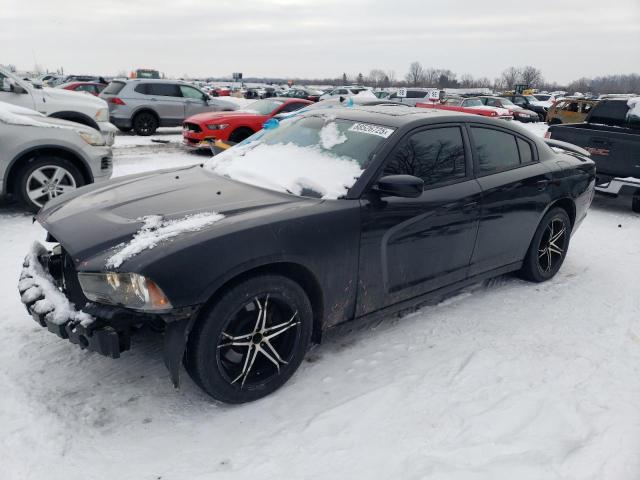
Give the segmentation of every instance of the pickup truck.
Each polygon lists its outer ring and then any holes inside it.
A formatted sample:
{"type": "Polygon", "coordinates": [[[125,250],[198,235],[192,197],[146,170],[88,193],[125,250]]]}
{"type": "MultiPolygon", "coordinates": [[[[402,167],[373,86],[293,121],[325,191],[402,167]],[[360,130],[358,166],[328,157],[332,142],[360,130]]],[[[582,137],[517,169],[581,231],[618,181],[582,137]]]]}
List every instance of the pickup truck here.
{"type": "Polygon", "coordinates": [[[596,162],[597,174],[596,190],[614,196],[631,192],[633,196],[632,209],[640,214],[640,97],[625,98],[601,100],[591,109],[584,122],[571,124],[551,125],[545,135],[548,138],[558,140],[579,146],[590,152],[592,159],[596,162]]]}
{"type": "Polygon", "coordinates": [[[79,123],[100,131],[107,145],[113,145],[116,128],[109,121],[109,112],[107,104],[104,100],[92,96],[60,89],[50,88],[32,84],[20,78],[7,70],[0,68],[0,102],[4,102],[25,108],[34,110],[46,116],[79,123]]]}

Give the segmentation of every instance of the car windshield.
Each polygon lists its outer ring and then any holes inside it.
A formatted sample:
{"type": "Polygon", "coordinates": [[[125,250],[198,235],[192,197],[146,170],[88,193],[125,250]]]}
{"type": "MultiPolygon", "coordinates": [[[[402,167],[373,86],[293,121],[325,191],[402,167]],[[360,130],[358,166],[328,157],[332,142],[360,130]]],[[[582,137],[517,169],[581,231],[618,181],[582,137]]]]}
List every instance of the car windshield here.
{"type": "Polygon", "coordinates": [[[261,131],[234,147],[214,157],[207,162],[207,167],[216,173],[246,183],[278,191],[304,196],[328,199],[335,199],[343,197],[365,169],[378,147],[394,132],[394,128],[336,118],[332,115],[315,114],[282,121],[279,125],[261,131]]]}
{"type": "Polygon", "coordinates": [[[281,106],[284,102],[276,100],[265,99],[263,100],[259,100],[251,103],[242,111],[245,111],[262,115],[268,115],[281,106]]]}

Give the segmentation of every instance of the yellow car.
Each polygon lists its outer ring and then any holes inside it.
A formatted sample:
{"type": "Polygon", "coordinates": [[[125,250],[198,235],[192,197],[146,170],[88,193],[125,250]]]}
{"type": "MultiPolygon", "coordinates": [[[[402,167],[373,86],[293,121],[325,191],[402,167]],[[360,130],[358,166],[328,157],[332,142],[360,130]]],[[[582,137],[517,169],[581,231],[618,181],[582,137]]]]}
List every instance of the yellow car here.
{"type": "Polygon", "coordinates": [[[567,98],[555,102],[551,108],[549,108],[546,119],[548,124],[578,123],[583,122],[590,111],[597,102],[597,100],[583,99],[575,99],[567,98]]]}

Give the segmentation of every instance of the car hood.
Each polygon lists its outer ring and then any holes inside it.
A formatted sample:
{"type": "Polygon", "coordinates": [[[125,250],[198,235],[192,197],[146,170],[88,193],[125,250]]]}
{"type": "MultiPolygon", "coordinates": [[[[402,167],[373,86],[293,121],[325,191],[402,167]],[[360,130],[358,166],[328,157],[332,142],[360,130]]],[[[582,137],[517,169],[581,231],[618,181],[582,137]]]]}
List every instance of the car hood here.
{"type": "Polygon", "coordinates": [[[55,101],[81,103],[92,106],[97,109],[107,108],[107,104],[104,100],[93,95],[86,95],[81,92],[77,92],[63,89],[45,87],[40,90],[44,97],[55,101]]]}
{"type": "Polygon", "coordinates": [[[280,205],[285,206],[299,202],[318,203],[312,200],[255,187],[219,176],[198,165],[179,169],[163,170],[123,177],[103,183],[88,186],[49,202],[37,216],[37,220],[65,249],[78,262],[90,258],[131,239],[144,224],[143,217],[154,215],[162,216],[164,220],[180,220],[195,214],[216,213],[224,215],[225,219],[206,228],[217,228],[218,223],[237,219],[241,215],[254,216],[256,211],[280,205]]]}
{"type": "Polygon", "coordinates": [[[268,115],[261,115],[247,111],[235,111],[231,112],[206,112],[194,115],[185,120],[189,122],[196,123],[221,122],[237,120],[243,118],[247,118],[253,121],[257,119],[267,119],[268,115]]]}

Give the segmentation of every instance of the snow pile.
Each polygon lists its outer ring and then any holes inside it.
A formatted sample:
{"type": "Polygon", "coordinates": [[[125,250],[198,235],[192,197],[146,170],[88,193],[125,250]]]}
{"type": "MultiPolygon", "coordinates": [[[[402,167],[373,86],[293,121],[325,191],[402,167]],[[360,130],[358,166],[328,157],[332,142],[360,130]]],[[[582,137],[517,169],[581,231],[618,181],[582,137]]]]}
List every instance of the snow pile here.
{"type": "MultiPolygon", "coordinates": [[[[215,157],[208,162],[208,167],[216,173],[250,184],[274,190],[301,195],[304,189],[309,189],[319,193],[323,199],[336,199],[344,195],[362,173],[362,169],[356,161],[346,157],[336,157],[325,152],[319,147],[302,147],[289,143],[271,145],[267,144],[247,145],[232,148],[215,157]]],[[[331,141],[337,138],[330,138],[330,134],[325,134],[331,141]]]]}
{"type": "Polygon", "coordinates": [[[341,144],[347,141],[347,138],[345,134],[340,132],[336,123],[334,122],[330,122],[322,128],[319,134],[322,147],[326,149],[330,149],[337,145],[341,144]]]}
{"type": "Polygon", "coordinates": [[[56,285],[52,277],[42,267],[37,257],[47,251],[39,242],[34,242],[30,251],[25,259],[25,265],[18,288],[22,293],[21,300],[26,303],[36,302],[33,308],[36,313],[44,315],[49,322],[60,325],[68,321],[79,321],[82,325],[86,326],[93,322],[95,318],[84,312],[76,310],[56,285]]]}
{"type": "Polygon", "coordinates": [[[139,220],[143,222],[143,226],[133,237],[130,241],[122,244],[117,247],[119,250],[107,259],[106,264],[107,268],[118,268],[122,263],[145,250],[154,248],[160,243],[180,235],[182,233],[198,231],[224,218],[224,215],[213,212],[203,212],[198,214],[188,215],[181,218],[166,220],[160,215],[152,215],[143,217],[139,220]]]}
{"type": "Polygon", "coordinates": [[[640,122],[640,97],[633,97],[628,100],[627,105],[629,106],[629,110],[627,113],[627,118],[629,121],[640,122]]]}

